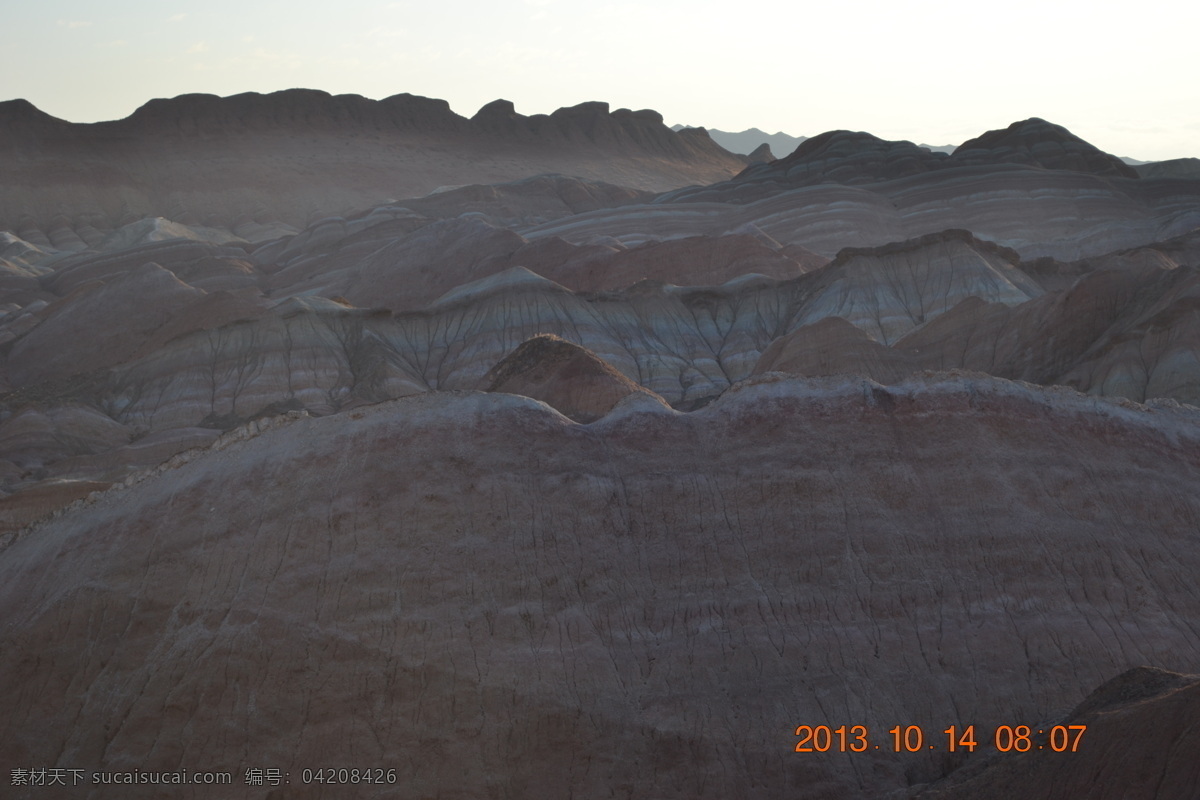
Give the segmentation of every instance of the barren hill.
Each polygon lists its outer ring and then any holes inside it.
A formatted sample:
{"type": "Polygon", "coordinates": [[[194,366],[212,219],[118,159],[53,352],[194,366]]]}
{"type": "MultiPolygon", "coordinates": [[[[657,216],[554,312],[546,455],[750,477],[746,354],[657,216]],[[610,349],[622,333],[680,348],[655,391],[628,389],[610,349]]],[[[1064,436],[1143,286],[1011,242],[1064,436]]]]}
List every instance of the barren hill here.
{"type": "Polygon", "coordinates": [[[265,95],[247,94],[223,98],[210,95],[188,95],[149,102],[124,120],[76,125],[46,115],[25,101],[0,102],[0,229],[112,228],[147,215],[250,231],[256,224],[282,222],[298,227],[321,217],[344,214],[395,198],[421,196],[443,186],[507,181],[543,173],[563,173],[640,189],[659,190],[729,178],[747,162],[718,146],[701,130],[671,131],[655,111],[610,110],[606,103],[588,102],[546,115],[522,116],[506,100],[488,104],[469,120],[454,113],[444,101],[403,94],[376,101],[353,95],[334,96],[314,90],[292,90],[265,95]]]}

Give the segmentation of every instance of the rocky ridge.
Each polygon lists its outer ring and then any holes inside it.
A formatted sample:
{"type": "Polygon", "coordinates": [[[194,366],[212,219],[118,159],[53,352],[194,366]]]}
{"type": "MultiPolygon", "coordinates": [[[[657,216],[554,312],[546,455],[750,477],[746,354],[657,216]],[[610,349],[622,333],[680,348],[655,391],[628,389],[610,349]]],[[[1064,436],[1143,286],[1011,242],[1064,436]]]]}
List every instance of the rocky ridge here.
{"type": "Polygon", "coordinates": [[[732,176],[747,161],[719,147],[701,130],[673,133],[655,111],[609,110],[607,103],[584,103],[546,115],[521,116],[504,100],[487,105],[470,120],[453,113],[445,101],[403,94],[376,101],[357,96],[296,89],[264,95],[252,93],[223,98],[210,95],[190,95],[150,101],[124,120],[77,125],[45,115],[26,101],[0,102],[0,230],[40,232],[65,243],[69,235],[110,230],[146,216],[162,216],[187,224],[203,224],[246,236],[278,224],[301,227],[324,216],[344,214],[398,197],[421,196],[443,186],[507,181],[542,173],[565,173],[642,189],[660,190],[732,176]]]}
{"type": "MultiPolygon", "coordinates": [[[[414,393],[477,388],[488,372],[532,337],[548,333],[584,348],[634,385],[685,411],[701,407],[750,374],[783,370],[812,376],[856,372],[890,383],[915,370],[961,368],[1140,401],[1157,397],[1200,403],[1195,269],[1173,260],[1190,258],[1191,240],[1182,238],[1144,258],[1131,253],[1096,265],[1023,260],[1014,252],[956,230],[877,248],[847,248],[832,263],[754,232],[622,246],[618,243],[579,245],[551,238],[529,239],[475,216],[437,220],[394,207],[354,220],[322,222],[303,233],[253,250],[189,241],[152,243],[113,254],[77,255],[36,281],[38,299],[0,321],[0,337],[9,340],[2,425],[39,423],[24,434],[29,444],[2,452],[0,482],[12,496],[0,503],[24,509],[22,494],[47,487],[78,497],[83,481],[107,484],[246,421],[301,408],[319,416],[414,393]],[[112,429],[110,438],[90,438],[80,407],[112,429]],[[1037,281],[1079,274],[1071,288],[1047,292],[1037,281]],[[80,331],[114,328],[123,334],[89,339],[80,331]],[[699,277],[701,286],[672,284],[699,277]],[[160,316],[135,313],[152,306],[160,316]]],[[[13,510],[10,524],[18,527],[46,509],[41,500],[29,511],[13,510]]],[[[587,393],[567,380],[562,391],[577,397],[587,393]]]]}

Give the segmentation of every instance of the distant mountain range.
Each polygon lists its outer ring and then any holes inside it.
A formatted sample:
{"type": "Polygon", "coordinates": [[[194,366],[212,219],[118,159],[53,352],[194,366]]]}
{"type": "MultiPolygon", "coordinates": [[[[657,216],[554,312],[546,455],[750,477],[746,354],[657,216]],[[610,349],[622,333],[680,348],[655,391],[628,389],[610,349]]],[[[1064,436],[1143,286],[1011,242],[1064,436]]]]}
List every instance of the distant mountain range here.
{"type": "MultiPolygon", "coordinates": [[[[777,158],[783,158],[793,153],[798,146],[810,137],[794,136],[781,132],[769,134],[755,127],[738,132],[731,132],[710,128],[706,128],[709,135],[716,143],[733,153],[743,155],[750,155],[764,143],[769,146],[772,154],[777,158]]],[[[956,145],[936,145],[921,144],[917,146],[948,154],[954,151],[956,145]]],[[[672,130],[678,132],[690,127],[676,124],[672,126],[672,130]]]]}
{"type": "MultiPolygon", "coordinates": [[[[752,128],[738,132],[731,132],[708,128],[709,136],[722,147],[736,154],[749,155],[764,143],[768,144],[773,155],[778,158],[789,155],[803,142],[809,137],[797,137],[781,132],[769,134],[757,128],[752,128]]],[[[678,132],[691,126],[675,125],[671,129],[678,132]]]]}
{"type": "Polygon", "coordinates": [[[1157,162],[1138,162],[1135,168],[1141,177],[1152,178],[1184,178],[1193,179],[1200,178],[1200,158],[1180,158],[1157,162]]]}
{"type": "MultiPolygon", "coordinates": [[[[738,132],[732,132],[711,128],[705,129],[714,142],[734,154],[750,155],[765,142],[775,158],[784,158],[810,137],[801,136],[797,137],[781,132],[770,134],[754,127],[738,132]]],[[[1172,165],[1143,173],[1150,177],[1196,177],[1200,172],[1200,167],[1190,163],[1198,159],[1176,159],[1169,162],[1150,162],[1127,157],[1119,157],[1122,162],[1135,167],[1158,163],[1172,165]]],[[[922,143],[917,146],[936,152],[952,154],[957,145],[933,145],[922,143]]],[[[692,126],[676,125],[670,127],[676,133],[692,126]]]]}

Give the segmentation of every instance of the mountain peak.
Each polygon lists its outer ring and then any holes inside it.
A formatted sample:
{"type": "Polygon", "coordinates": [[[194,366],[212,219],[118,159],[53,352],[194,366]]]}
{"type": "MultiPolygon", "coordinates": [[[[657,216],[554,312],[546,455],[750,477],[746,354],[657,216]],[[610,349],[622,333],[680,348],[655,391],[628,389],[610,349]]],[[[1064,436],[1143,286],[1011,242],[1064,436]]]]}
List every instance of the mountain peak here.
{"type": "Polygon", "coordinates": [[[953,154],[954,161],[962,164],[981,163],[1016,163],[1051,169],[1063,169],[1115,177],[1138,178],[1137,172],[1114,156],[1104,152],[1072,133],[1064,127],[1036,117],[1011,123],[1006,129],[989,131],[960,145],[953,154]]]}
{"type": "Polygon", "coordinates": [[[889,143],[872,134],[861,131],[857,132],[839,129],[824,132],[808,139],[799,145],[795,151],[784,160],[789,161],[803,161],[830,150],[857,149],[876,148],[889,143]]]}
{"type": "Polygon", "coordinates": [[[29,101],[21,98],[0,102],[0,130],[9,131],[16,131],[32,129],[40,129],[52,126],[67,126],[71,124],[39,109],[29,101]]]}
{"type": "Polygon", "coordinates": [[[36,118],[57,119],[42,111],[25,98],[17,98],[12,100],[0,101],[0,119],[7,121],[11,119],[36,118]]]}
{"type": "Polygon", "coordinates": [[[767,142],[763,142],[746,157],[751,164],[768,163],[778,160],[767,142]]]}
{"type": "Polygon", "coordinates": [[[908,141],[887,141],[869,133],[844,130],[826,131],[804,141],[789,155],[773,163],[773,167],[785,171],[790,181],[797,183],[835,182],[849,184],[881,181],[926,172],[941,165],[947,157],[943,154],[929,152],[908,141]]]}

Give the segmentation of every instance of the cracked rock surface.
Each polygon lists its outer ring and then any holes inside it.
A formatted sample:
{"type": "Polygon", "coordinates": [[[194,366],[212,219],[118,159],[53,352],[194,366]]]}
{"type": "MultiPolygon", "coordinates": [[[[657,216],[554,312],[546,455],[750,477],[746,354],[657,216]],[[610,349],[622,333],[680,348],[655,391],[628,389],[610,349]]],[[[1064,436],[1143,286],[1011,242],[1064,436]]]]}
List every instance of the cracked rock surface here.
{"type": "MultiPolygon", "coordinates": [[[[476,393],[424,394],[320,419],[304,418],[194,456],[129,488],[106,493],[27,533],[0,557],[0,670],[6,689],[0,760],[99,769],[245,768],[252,763],[291,771],[350,763],[397,768],[397,787],[359,787],[363,797],[600,796],[901,798],[959,765],[945,753],[794,753],[796,725],[867,725],[879,744],[893,725],[993,727],[1060,716],[1113,675],[1143,664],[1198,670],[1200,462],[1195,410],[1113,403],[979,376],[945,375],[885,387],[859,379],[756,379],[692,415],[628,400],[596,424],[580,425],[522,397],[476,393]]],[[[205,798],[258,795],[205,788],[205,798]]]]}

